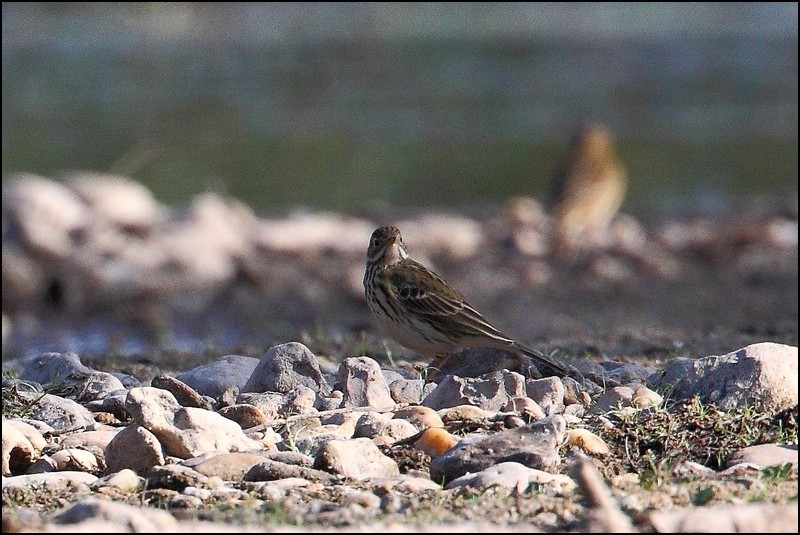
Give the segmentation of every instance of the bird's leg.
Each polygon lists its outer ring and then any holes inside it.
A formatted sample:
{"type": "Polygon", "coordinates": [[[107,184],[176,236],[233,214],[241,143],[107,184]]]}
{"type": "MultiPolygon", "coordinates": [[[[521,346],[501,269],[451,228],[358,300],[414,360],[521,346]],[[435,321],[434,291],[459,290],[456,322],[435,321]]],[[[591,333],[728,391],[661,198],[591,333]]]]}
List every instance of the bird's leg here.
{"type": "Polygon", "coordinates": [[[445,364],[451,357],[453,353],[445,353],[441,354],[435,354],[434,359],[428,367],[428,374],[426,379],[429,381],[435,379],[438,374],[445,364]]]}
{"type": "Polygon", "coordinates": [[[513,359],[516,361],[516,365],[519,372],[527,378],[538,379],[542,378],[542,372],[538,369],[530,356],[519,350],[512,350],[513,359]]]}

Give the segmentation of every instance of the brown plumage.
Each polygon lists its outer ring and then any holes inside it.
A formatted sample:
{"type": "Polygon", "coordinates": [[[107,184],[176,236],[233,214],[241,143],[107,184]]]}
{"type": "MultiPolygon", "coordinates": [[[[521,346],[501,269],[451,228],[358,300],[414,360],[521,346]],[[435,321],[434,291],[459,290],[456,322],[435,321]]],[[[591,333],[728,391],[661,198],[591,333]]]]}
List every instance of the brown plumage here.
{"type": "Polygon", "coordinates": [[[554,242],[557,250],[568,250],[590,245],[605,233],[622,204],[627,190],[627,172],[615,152],[613,138],[609,130],[601,126],[589,126],[581,129],[574,137],[568,154],[555,173],[553,190],[555,223],[554,242]]]}
{"type": "Polygon", "coordinates": [[[567,366],[541,353],[515,341],[492,325],[469,303],[463,295],[448,284],[442,277],[410,258],[400,232],[395,226],[377,228],[373,233],[369,244],[364,282],[365,293],[369,308],[377,320],[398,343],[423,355],[436,358],[439,365],[458,349],[488,347],[520,352],[532,358],[539,371],[546,375],[568,375],[567,366]]]}

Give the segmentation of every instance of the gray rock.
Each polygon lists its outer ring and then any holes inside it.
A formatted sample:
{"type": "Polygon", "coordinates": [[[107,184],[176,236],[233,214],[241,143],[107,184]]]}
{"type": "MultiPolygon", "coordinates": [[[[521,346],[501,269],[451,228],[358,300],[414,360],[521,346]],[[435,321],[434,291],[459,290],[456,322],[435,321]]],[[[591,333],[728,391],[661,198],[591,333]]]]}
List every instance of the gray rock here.
{"type": "Polygon", "coordinates": [[[638,364],[632,363],[618,363],[608,361],[600,364],[606,369],[605,376],[614,381],[622,385],[637,384],[645,385],[648,378],[653,372],[638,364]]]}
{"type": "Polygon", "coordinates": [[[271,502],[280,502],[293,489],[301,487],[305,487],[309,485],[310,481],[300,478],[288,478],[280,480],[263,482],[259,484],[252,483],[253,491],[263,498],[271,502]]]}
{"type": "Polygon", "coordinates": [[[353,436],[357,438],[366,437],[370,437],[374,434],[374,430],[380,427],[394,417],[392,413],[383,413],[375,411],[370,411],[361,414],[355,423],[353,436]]]}
{"type": "Polygon", "coordinates": [[[55,472],[29,474],[2,478],[2,488],[21,488],[37,486],[44,486],[64,488],[74,487],[80,484],[90,484],[98,480],[97,476],[81,471],[61,471],[55,472]]]}
{"type": "Polygon", "coordinates": [[[627,407],[631,406],[632,401],[634,394],[634,390],[626,386],[619,386],[608,390],[597,398],[592,406],[588,409],[587,414],[593,414],[602,413],[621,407],[627,407]]]}
{"type": "Polygon", "coordinates": [[[287,414],[305,414],[315,411],[314,406],[317,400],[317,393],[312,389],[303,385],[297,385],[294,389],[285,395],[285,401],[282,408],[282,413],[287,414]]]}
{"type": "Polygon", "coordinates": [[[217,399],[230,389],[235,388],[242,390],[259,364],[259,359],[250,357],[235,355],[226,355],[209,364],[195,368],[179,375],[176,378],[193,388],[201,394],[217,399]]]}
{"type": "Polygon", "coordinates": [[[549,377],[540,379],[530,379],[526,381],[526,388],[527,396],[539,405],[547,415],[551,415],[563,412],[565,403],[564,400],[565,388],[562,380],[556,377],[549,377]]]}
{"type": "Polygon", "coordinates": [[[286,395],[272,392],[266,392],[264,393],[242,393],[237,396],[236,401],[237,404],[244,404],[253,406],[259,409],[267,419],[272,420],[276,418],[280,415],[286,415],[284,408],[286,404],[286,395]]]}
{"type": "Polygon", "coordinates": [[[541,377],[541,373],[536,368],[531,359],[520,353],[491,348],[475,348],[460,351],[444,362],[440,369],[429,374],[427,379],[442,382],[449,375],[475,378],[503,370],[517,372],[527,378],[541,377]]]}
{"type": "Polygon", "coordinates": [[[390,384],[395,381],[399,379],[405,379],[407,378],[398,371],[391,369],[382,368],[381,371],[387,384],[390,384]]]}
{"type": "Polygon", "coordinates": [[[414,435],[418,433],[418,429],[412,424],[402,419],[391,419],[387,421],[376,421],[369,425],[361,425],[358,429],[358,436],[363,437],[370,438],[381,444],[388,443],[392,443],[414,435]]]}
{"type": "Polygon", "coordinates": [[[528,427],[517,428],[482,437],[469,437],[464,439],[457,445],[432,461],[430,467],[431,480],[447,483],[470,472],[478,472],[501,462],[517,462],[529,467],[553,472],[561,460],[556,450],[565,437],[566,423],[559,414],[534,423],[528,427]]]}
{"type": "MultiPolygon", "coordinates": [[[[603,392],[603,388],[594,383],[590,379],[585,379],[580,383],[571,377],[562,377],[561,381],[564,387],[564,404],[568,405],[581,402],[585,395],[598,395],[603,392]]],[[[607,381],[606,383],[607,387],[620,386],[607,381]]]]}
{"type": "Polygon", "coordinates": [[[206,400],[196,391],[188,385],[173,377],[163,374],[153,377],[151,383],[151,387],[163,389],[171,393],[182,407],[193,407],[211,410],[211,404],[206,400]]]}
{"type": "Polygon", "coordinates": [[[392,381],[389,385],[390,394],[393,400],[397,403],[418,403],[434,390],[436,385],[432,383],[426,383],[421,379],[412,379],[400,378],[392,381]]]}
{"type": "Polygon", "coordinates": [[[81,429],[85,429],[95,423],[94,417],[91,412],[78,403],[72,400],[49,394],[46,394],[38,399],[33,411],[33,419],[45,422],[57,431],[71,431],[81,429]]]}
{"type": "Polygon", "coordinates": [[[343,407],[369,407],[379,411],[393,408],[395,403],[391,396],[389,388],[377,362],[368,357],[351,357],[345,359],[340,365],[337,384],[335,388],[343,393],[343,407]]]}
{"type": "Polygon", "coordinates": [[[298,385],[292,390],[285,393],[268,392],[262,393],[243,393],[237,396],[237,403],[253,405],[263,412],[265,417],[271,420],[279,416],[285,416],[315,412],[314,406],[317,401],[317,393],[312,389],[303,385],[298,385]]]}
{"type": "Polygon", "coordinates": [[[748,404],[764,404],[775,411],[798,406],[798,348],[793,346],[766,342],[751,345],[722,356],[711,356],[699,359],[678,359],[665,369],[650,376],[647,381],[652,385],[672,385],[671,398],[678,400],[689,399],[697,395],[706,403],[715,403],[721,410],[729,410],[748,404]]]}
{"type": "Polygon", "coordinates": [[[272,347],[264,354],[251,376],[243,387],[241,392],[273,392],[286,393],[292,391],[299,385],[304,385],[316,391],[327,391],[329,388],[320,370],[316,356],[303,344],[296,342],[291,342],[272,347]]]}
{"type": "Polygon", "coordinates": [[[264,413],[261,409],[251,404],[235,404],[221,409],[217,412],[222,416],[238,423],[243,430],[267,423],[273,419],[275,415],[269,416],[264,413]]]}
{"type": "Polygon", "coordinates": [[[181,463],[208,477],[216,476],[226,481],[242,481],[245,475],[251,468],[257,464],[262,463],[266,460],[265,452],[234,452],[230,453],[214,453],[186,461],[181,463]]]}
{"type": "Polygon", "coordinates": [[[8,420],[2,419],[2,475],[7,476],[24,473],[38,456],[41,452],[42,448],[37,448],[25,434],[8,420]]]}
{"type": "Polygon", "coordinates": [[[566,365],[573,371],[579,373],[571,373],[569,377],[563,377],[564,380],[571,379],[575,382],[579,391],[586,390],[592,392],[597,392],[606,387],[618,386],[620,383],[614,376],[607,371],[609,367],[605,366],[601,363],[593,359],[585,358],[576,360],[566,365]]]}
{"type": "Polygon", "coordinates": [[[261,452],[267,459],[298,466],[310,468],[313,466],[314,461],[313,457],[296,452],[286,451],[267,451],[269,452],[261,452]]]}
{"type": "Polygon", "coordinates": [[[423,400],[422,405],[435,409],[439,409],[463,405],[473,405],[486,410],[500,410],[506,405],[509,399],[526,395],[526,382],[524,376],[518,373],[505,370],[501,370],[477,377],[462,377],[449,375],[423,400]]]}
{"type": "Polygon", "coordinates": [[[162,447],[155,435],[140,425],[134,424],[128,426],[119,432],[108,444],[105,449],[105,460],[108,471],[112,473],[126,469],[130,469],[142,476],[148,476],[154,467],[164,465],[165,461],[162,447]]]}
{"type": "Polygon", "coordinates": [[[27,247],[50,258],[65,258],[73,254],[76,244],[75,237],[89,226],[91,218],[90,211],[77,195],[58,182],[36,175],[27,173],[20,173],[13,176],[3,188],[3,218],[13,225],[23,244],[27,247]]]}
{"type": "Polygon", "coordinates": [[[121,421],[126,421],[130,418],[130,414],[125,406],[125,401],[128,394],[128,389],[123,389],[107,394],[103,399],[87,402],[83,405],[92,412],[107,412],[112,414],[121,421]]]}
{"type": "Polygon", "coordinates": [[[411,494],[427,491],[441,491],[441,486],[437,483],[432,481],[426,477],[421,477],[404,474],[393,476],[389,478],[374,478],[369,480],[369,484],[375,489],[388,494],[397,491],[404,493],[411,494]]]}
{"type": "Polygon", "coordinates": [[[337,478],[329,473],[322,470],[287,463],[275,460],[268,460],[253,466],[244,477],[244,481],[272,481],[290,478],[299,478],[314,482],[318,482],[327,485],[332,485],[337,482],[337,478]]]}
{"type": "Polygon", "coordinates": [[[135,377],[128,374],[123,373],[119,372],[111,372],[112,375],[121,381],[125,389],[128,389],[142,386],[142,383],[135,377]]]}
{"type": "Polygon", "coordinates": [[[744,448],[732,454],[725,464],[729,467],[741,463],[749,463],[760,467],[761,469],[776,466],[782,466],[787,464],[791,464],[796,474],[798,467],[798,445],[762,444],[744,448]]]}
{"type": "MultiPolygon", "coordinates": [[[[50,455],[44,455],[36,460],[35,462],[28,467],[25,473],[29,475],[36,474],[40,474],[54,472],[58,471],[58,464],[50,455]]],[[[76,467],[71,467],[71,470],[87,472],[76,467]]]]}
{"type": "Polygon", "coordinates": [[[132,470],[128,469],[124,469],[113,473],[99,479],[91,484],[91,488],[96,491],[103,488],[113,488],[128,492],[136,492],[142,489],[145,484],[145,479],[137,474],[132,470]]]}
{"type": "Polygon", "coordinates": [[[129,390],[126,406],[136,422],[149,430],[159,439],[166,453],[184,459],[196,456],[209,451],[244,451],[252,449],[260,449],[260,443],[246,437],[238,424],[214,412],[192,407],[181,407],[169,392],[150,387],[129,390]]]}
{"type": "Polygon", "coordinates": [[[764,504],[742,504],[695,508],[684,508],[667,511],[653,511],[647,517],[647,522],[656,532],[665,533],[694,532],[715,533],[746,533],[795,532],[798,525],[798,511],[797,504],[782,505],[766,503],[764,504]]]}
{"type": "Polygon", "coordinates": [[[70,376],[74,373],[91,374],[95,371],[82,364],[77,354],[72,352],[62,353],[55,353],[51,352],[42,354],[29,362],[22,372],[20,378],[25,380],[34,381],[43,385],[55,383],[62,381],[70,376]]]}
{"type": "Polygon", "coordinates": [[[21,374],[21,379],[36,382],[43,385],[52,384],[58,384],[60,388],[74,392],[78,400],[94,400],[102,398],[109,393],[124,388],[120,380],[108,373],[96,371],[82,364],[78,356],[74,353],[45,353],[30,361],[21,374]]]}
{"type": "Polygon", "coordinates": [[[311,430],[298,436],[284,441],[296,452],[305,455],[312,456],[316,456],[319,450],[328,442],[335,440],[340,440],[348,438],[338,429],[322,429],[311,430]]]}
{"type": "Polygon", "coordinates": [[[574,481],[566,475],[558,474],[553,474],[525,466],[516,462],[502,462],[475,473],[470,473],[455,479],[446,485],[446,489],[451,489],[463,486],[470,486],[477,489],[486,489],[490,487],[499,486],[512,491],[525,492],[531,484],[539,484],[548,486],[556,490],[565,491],[572,490],[576,485],[574,481]]]}
{"type": "Polygon", "coordinates": [[[591,358],[579,358],[571,361],[571,364],[583,374],[590,377],[602,377],[606,373],[606,369],[596,360],[591,358]]]}
{"type": "Polygon", "coordinates": [[[200,487],[205,485],[208,481],[208,477],[189,467],[177,464],[169,464],[171,465],[158,466],[153,468],[147,482],[147,488],[164,488],[181,492],[187,487],[200,487]]]}
{"type": "Polygon", "coordinates": [[[334,410],[341,407],[343,400],[343,392],[334,389],[327,397],[318,393],[314,406],[319,411],[327,411],[334,410]]]}
{"type": "Polygon", "coordinates": [[[386,477],[399,475],[399,469],[395,461],[381,453],[373,441],[366,438],[358,438],[349,440],[330,440],[318,452],[315,459],[314,468],[358,479],[363,479],[371,477],[386,477]]]}

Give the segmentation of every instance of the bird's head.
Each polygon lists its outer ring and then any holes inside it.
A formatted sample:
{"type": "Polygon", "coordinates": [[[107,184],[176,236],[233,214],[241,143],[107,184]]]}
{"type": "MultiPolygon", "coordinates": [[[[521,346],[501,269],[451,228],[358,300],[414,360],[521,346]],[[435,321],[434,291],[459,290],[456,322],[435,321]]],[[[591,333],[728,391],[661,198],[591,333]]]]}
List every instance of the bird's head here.
{"type": "Polygon", "coordinates": [[[367,253],[367,261],[373,263],[377,263],[389,266],[395,264],[408,257],[408,254],[399,229],[393,226],[385,226],[375,230],[371,236],[367,253]]]}

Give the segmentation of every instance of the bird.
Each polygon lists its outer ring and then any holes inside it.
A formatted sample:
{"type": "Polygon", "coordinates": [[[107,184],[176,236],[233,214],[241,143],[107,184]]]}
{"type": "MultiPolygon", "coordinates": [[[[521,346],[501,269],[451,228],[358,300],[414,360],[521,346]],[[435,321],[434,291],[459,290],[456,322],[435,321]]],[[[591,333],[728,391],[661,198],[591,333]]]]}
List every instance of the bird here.
{"type": "Polygon", "coordinates": [[[554,230],[554,250],[557,255],[584,248],[600,239],[621,207],[627,190],[628,176],[624,165],[616,155],[611,131],[604,125],[593,124],[582,127],[573,136],[569,150],[563,161],[557,167],[553,177],[552,200],[555,221],[554,230]]]}
{"type": "Polygon", "coordinates": [[[564,377],[578,372],[571,367],[516,341],[493,326],[467,300],[463,295],[444,280],[440,275],[411,259],[399,229],[393,226],[382,226],[373,232],[368,245],[364,280],[365,296],[371,313],[392,338],[403,346],[425,356],[434,357],[432,367],[436,372],[458,349],[477,348],[494,348],[521,353],[531,358],[537,369],[543,375],[564,377]]]}

